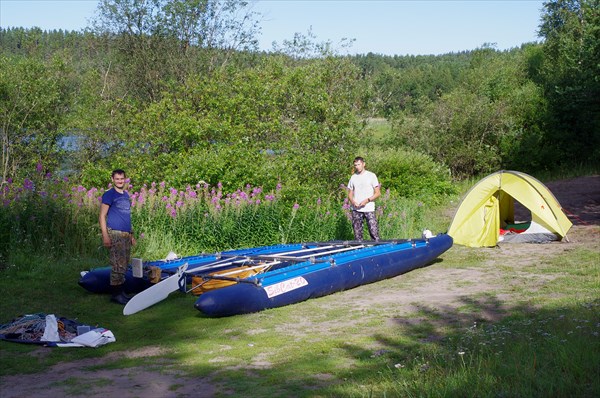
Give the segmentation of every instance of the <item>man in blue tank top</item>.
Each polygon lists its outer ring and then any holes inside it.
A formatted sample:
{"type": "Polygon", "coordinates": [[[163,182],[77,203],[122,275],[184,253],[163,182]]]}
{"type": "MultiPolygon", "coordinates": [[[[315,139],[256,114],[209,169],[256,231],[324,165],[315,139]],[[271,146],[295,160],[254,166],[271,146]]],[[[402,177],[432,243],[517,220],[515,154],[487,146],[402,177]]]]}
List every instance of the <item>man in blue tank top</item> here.
{"type": "Polygon", "coordinates": [[[131,204],[129,194],[124,190],[126,178],[125,171],[118,169],[113,171],[111,176],[113,187],[107,191],[102,196],[102,201],[100,212],[99,221],[102,233],[103,245],[110,249],[110,259],[111,269],[110,282],[112,295],[110,300],[124,305],[128,302],[130,298],[124,291],[125,275],[130,259],[132,245],[135,245],[131,221],[131,204]]]}

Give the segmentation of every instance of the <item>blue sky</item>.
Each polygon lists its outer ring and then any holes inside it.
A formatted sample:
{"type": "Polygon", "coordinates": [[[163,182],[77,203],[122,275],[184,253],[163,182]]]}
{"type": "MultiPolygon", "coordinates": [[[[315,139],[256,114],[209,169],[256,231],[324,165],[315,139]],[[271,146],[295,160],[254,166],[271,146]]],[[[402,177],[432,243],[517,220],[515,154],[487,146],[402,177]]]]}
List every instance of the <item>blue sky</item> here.
{"type": "MultiPolygon", "coordinates": [[[[439,54],[475,49],[487,43],[495,43],[497,49],[504,50],[519,46],[524,43],[538,41],[537,33],[543,2],[535,0],[412,0],[258,0],[253,9],[262,14],[260,46],[264,50],[270,50],[274,41],[281,44],[283,40],[293,38],[295,32],[306,34],[310,28],[318,41],[331,41],[335,46],[344,38],[355,39],[353,47],[340,53],[363,54],[370,52],[389,55],[400,55],[439,54]]],[[[98,4],[98,0],[0,0],[0,27],[30,27],[37,26],[43,29],[80,30],[87,26],[98,4]]]]}

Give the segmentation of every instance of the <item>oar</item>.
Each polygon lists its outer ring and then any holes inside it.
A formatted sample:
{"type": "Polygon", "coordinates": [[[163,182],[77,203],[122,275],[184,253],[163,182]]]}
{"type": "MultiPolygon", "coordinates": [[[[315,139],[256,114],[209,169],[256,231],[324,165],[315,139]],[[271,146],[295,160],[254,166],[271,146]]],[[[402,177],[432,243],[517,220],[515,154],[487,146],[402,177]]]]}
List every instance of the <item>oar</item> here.
{"type": "Polygon", "coordinates": [[[130,315],[140,311],[167,298],[170,293],[176,291],[179,287],[179,280],[184,277],[186,271],[189,263],[186,263],[179,267],[176,273],[149,288],[144,290],[133,297],[129,301],[125,306],[123,310],[123,315],[130,315]]]}
{"type": "MultiPolygon", "coordinates": [[[[131,298],[124,308],[123,313],[125,315],[133,314],[149,307],[167,298],[169,294],[179,289],[179,281],[185,276],[188,266],[187,261],[184,265],[180,266],[174,274],[166,278],[137,294],[131,298]]],[[[210,270],[230,265],[236,262],[235,258],[229,258],[216,261],[189,269],[189,272],[210,270]]]]}

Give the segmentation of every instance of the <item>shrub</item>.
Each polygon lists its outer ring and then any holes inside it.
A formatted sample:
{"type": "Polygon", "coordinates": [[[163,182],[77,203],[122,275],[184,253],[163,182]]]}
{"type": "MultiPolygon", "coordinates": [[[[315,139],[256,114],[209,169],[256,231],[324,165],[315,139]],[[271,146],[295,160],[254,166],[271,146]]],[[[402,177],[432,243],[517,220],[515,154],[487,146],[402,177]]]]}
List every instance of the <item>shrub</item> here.
{"type": "Polygon", "coordinates": [[[444,196],[455,193],[454,185],[452,184],[450,170],[436,162],[429,156],[410,149],[389,149],[385,150],[371,150],[365,156],[368,169],[376,173],[382,187],[382,191],[389,190],[401,197],[417,199],[427,203],[437,203],[444,196]]]}

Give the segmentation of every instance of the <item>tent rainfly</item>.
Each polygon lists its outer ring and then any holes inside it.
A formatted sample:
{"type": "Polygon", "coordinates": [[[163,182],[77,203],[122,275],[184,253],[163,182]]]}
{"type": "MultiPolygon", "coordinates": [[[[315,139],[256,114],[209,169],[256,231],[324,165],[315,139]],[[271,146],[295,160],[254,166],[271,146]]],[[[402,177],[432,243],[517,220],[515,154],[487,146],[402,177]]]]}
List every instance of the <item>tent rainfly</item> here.
{"type": "Polygon", "coordinates": [[[552,236],[556,240],[564,238],[572,225],[554,196],[545,185],[533,177],[522,172],[502,170],[485,177],[472,187],[460,204],[451,223],[448,234],[454,239],[454,243],[474,247],[495,247],[500,239],[500,229],[514,222],[514,200],[518,201],[531,212],[531,225],[525,233],[530,232],[530,236],[542,232],[552,236]]]}

